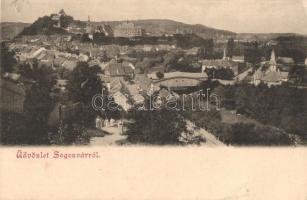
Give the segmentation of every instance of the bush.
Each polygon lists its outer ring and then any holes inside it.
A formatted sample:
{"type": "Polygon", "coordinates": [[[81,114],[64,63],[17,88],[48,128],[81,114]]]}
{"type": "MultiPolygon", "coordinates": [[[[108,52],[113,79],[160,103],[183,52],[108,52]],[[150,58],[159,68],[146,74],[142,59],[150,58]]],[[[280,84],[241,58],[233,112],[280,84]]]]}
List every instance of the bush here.
{"type": "Polygon", "coordinates": [[[162,72],[158,71],[156,74],[156,76],[160,79],[164,78],[164,74],[162,72]]]}
{"type": "Polygon", "coordinates": [[[239,123],[237,123],[232,125],[229,134],[229,139],[228,137],[229,143],[236,145],[289,145],[293,143],[293,142],[289,136],[284,132],[276,128],[275,128],[268,126],[259,127],[254,124],[248,123],[250,124],[239,123]]]}

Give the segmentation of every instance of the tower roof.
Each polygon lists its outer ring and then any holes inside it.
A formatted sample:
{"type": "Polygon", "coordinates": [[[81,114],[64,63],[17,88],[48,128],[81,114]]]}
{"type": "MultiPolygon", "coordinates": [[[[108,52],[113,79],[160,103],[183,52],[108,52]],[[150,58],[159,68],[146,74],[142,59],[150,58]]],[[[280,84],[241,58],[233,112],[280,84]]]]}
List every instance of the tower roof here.
{"type": "Polygon", "coordinates": [[[277,63],[276,62],[276,58],[274,48],[271,53],[270,64],[272,65],[276,65],[277,63]]]}
{"type": "Polygon", "coordinates": [[[224,61],[227,57],[226,52],[226,48],[224,48],[223,53],[223,59],[224,61]]]}
{"type": "Polygon", "coordinates": [[[63,10],[65,9],[61,9],[59,12],[60,15],[66,15],[65,11],[63,10]]]}

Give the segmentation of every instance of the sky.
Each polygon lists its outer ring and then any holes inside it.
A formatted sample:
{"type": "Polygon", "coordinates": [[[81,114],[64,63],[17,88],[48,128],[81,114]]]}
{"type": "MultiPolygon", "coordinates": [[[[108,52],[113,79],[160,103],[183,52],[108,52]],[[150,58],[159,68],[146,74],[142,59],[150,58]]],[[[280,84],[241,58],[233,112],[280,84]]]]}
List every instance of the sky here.
{"type": "Polygon", "coordinates": [[[34,22],[38,17],[58,12],[62,7],[67,14],[72,16],[76,19],[83,20],[87,20],[89,15],[92,21],[134,20],[135,19],[170,19],[190,24],[202,24],[210,27],[232,31],[240,33],[274,33],[278,32],[282,33],[289,32],[307,34],[307,0],[1,0],[1,21],[18,22],[34,22]]]}

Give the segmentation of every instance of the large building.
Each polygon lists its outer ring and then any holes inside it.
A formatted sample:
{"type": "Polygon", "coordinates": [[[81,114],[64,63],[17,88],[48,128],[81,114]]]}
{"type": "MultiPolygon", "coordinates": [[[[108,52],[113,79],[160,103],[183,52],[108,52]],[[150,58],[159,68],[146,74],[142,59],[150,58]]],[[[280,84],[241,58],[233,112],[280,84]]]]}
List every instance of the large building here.
{"type": "Polygon", "coordinates": [[[253,77],[253,83],[254,85],[258,85],[262,82],[268,85],[269,87],[273,85],[280,85],[284,82],[287,82],[288,80],[288,76],[289,72],[285,71],[282,71],[282,65],[277,63],[275,53],[274,49],[273,51],[272,49],[270,61],[268,62],[262,63],[262,64],[254,74],[253,77]]]}
{"type": "Polygon", "coordinates": [[[133,37],[144,36],[145,34],[145,30],[138,26],[135,26],[133,23],[129,22],[125,22],[121,24],[120,24],[114,28],[114,36],[117,37],[133,37]]]}
{"type": "Polygon", "coordinates": [[[220,69],[224,68],[227,69],[231,69],[236,77],[239,73],[239,63],[232,60],[228,57],[227,57],[226,53],[226,49],[224,49],[224,51],[223,58],[221,59],[210,60],[206,59],[201,61],[202,65],[202,72],[206,71],[206,69],[220,69]]]}

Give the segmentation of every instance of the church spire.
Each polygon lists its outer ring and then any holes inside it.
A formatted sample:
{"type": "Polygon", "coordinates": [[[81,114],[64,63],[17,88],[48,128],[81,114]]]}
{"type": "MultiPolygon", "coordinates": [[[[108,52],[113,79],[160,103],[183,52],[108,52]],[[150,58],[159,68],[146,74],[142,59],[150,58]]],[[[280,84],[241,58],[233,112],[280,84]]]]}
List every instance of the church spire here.
{"type": "Polygon", "coordinates": [[[226,60],[227,57],[226,52],[226,48],[224,48],[223,55],[223,60],[226,60]]]}
{"type": "Polygon", "coordinates": [[[270,62],[271,65],[276,65],[277,63],[276,62],[276,58],[274,48],[271,53],[270,62]]]}

